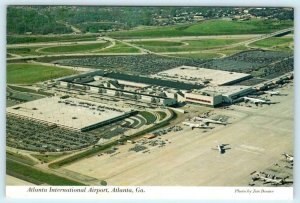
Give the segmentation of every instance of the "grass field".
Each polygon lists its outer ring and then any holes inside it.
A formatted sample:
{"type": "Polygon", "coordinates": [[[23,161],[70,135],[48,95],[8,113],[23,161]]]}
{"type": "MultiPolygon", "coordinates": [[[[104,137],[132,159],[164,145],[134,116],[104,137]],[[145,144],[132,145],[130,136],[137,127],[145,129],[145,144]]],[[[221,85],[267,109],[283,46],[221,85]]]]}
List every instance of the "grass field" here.
{"type": "Polygon", "coordinates": [[[178,25],[174,26],[158,27],[152,27],[145,29],[139,29],[127,31],[115,32],[107,34],[112,37],[121,38],[128,38],[161,37],[191,36],[206,35],[223,35],[246,34],[255,34],[268,33],[293,26],[293,21],[287,20],[283,21],[275,20],[270,20],[254,19],[247,21],[235,21],[218,19],[216,20],[208,20],[195,24],[178,25]]]}
{"type": "Polygon", "coordinates": [[[7,38],[7,43],[10,44],[32,43],[49,42],[60,42],[79,41],[94,41],[98,38],[97,37],[96,35],[57,35],[49,36],[51,35],[46,36],[40,35],[35,36],[17,35],[8,35],[7,38]]]}
{"type": "Polygon", "coordinates": [[[46,53],[72,53],[85,52],[94,51],[98,49],[101,49],[109,45],[111,43],[109,42],[105,42],[103,43],[83,44],[71,45],[55,46],[51,47],[47,47],[39,50],[39,52],[46,53]]]}
{"type": "Polygon", "coordinates": [[[48,163],[54,160],[63,156],[64,156],[64,154],[54,155],[48,155],[36,154],[32,154],[30,155],[45,163],[48,163]]]}
{"type": "Polygon", "coordinates": [[[157,47],[166,46],[182,46],[185,44],[181,42],[169,41],[136,41],[132,43],[135,43],[133,44],[139,45],[151,47],[155,47],[159,46],[157,47]]]}
{"type": "Polygon", "coordinates": [[[210,50],[203,52],[195,53],[177,54],[168,54],[169,56],[186,58],[199,59],[209,59],[222,57],[223,55],[228,56],[250,49],[243,45],[240,46],[232,47],[226,49],[218,50],[210,50]]]}
{"type": "Polygon", "coordinates": [[[15,152],[6,151],[6,158],[17,161],[18,162],[19,162],[29,165],[36,165],[34,164],[38,163],[29,157],[21,154],[13,153],[15,152]]]}
{"type": "Polygon", "coordinates": [[[74,74],[77,72],[72,70],[61,68],[36,64],[28,64],[18,63],[14,64],[12,62],[11,64],[7,64],[7,83],[12,84],[32,84],[38,82],[56,78],[68,75],[74,74]]]}
{"type": "Polygon", "coordinates": [[[95,147],[82,152],[68,157],[64,159],[54,162],[50,164],[49,165],[50,168],[56,169],[64,165],[70,164],[74,162],[82,159],[85,158],[95,155],[95,154],[107,149],[117,144],[117,141],[101,146],[97,146],[95,147]]]}
{"type": "Polygon", "coordinates": [[[158,111],[157,113],[159,114],[159,119],[160,121],[164,119],[167,115],[166,113],[162,111],[158,111]]]}
{"type": "Polygon", "coordinates": [[[84,184],[53,174],[47,173],[32,167],[7,159],[6,162],[6,172],[7,174],[26,181],[39,185],[45,183],[49,185],[65,186],[70,185],[70,186],[75,185],[84,185],[84,184]]]}
{"type": "Polygon", "coordinates": [[[105,49],[98,51],[94,52],[97,53],[139,53],[140,51],[139,49],[129,46],[123,43],[121,43],[117,41],[115,45],[115,46],[105,49]]]}
{"type": "Polygon", "coordinates": [[[42,55],[46,53],[49,54],[55,54],[57,49],[59,49],[58,53],[65,52],[69,53],[74,52],[78,53],[86,51],[92,51],[95,53],[140,53],[139,49],[135,48],[119,42],[116,42],[116,45],[112,47],[105,49],[97,51],[97,49],[101,49],[107,46],[109,44],[106,44],[103,46],[98,43],[97,45],[91,44],[93,46],[85,45],[79,45],[75,47],[77,49],[73,49],[75,45],[69,46],[63,46],[49,47],[41,49],[40,48],[42,47],[28,47],[12,48],[8,48],[7,51],[8,54],[14,54],[22,56],[27,56],[42,55]],[[40,52],[35,50],[40,49],[40,52]]]}
{"type": "Polygon", "coordinates": [[[36,52],[36,48],[37,49],[41,47],[22,47],[18,48],[8,48],[7,51],[9,53],[23,56],[34,55],[41,55],[41,53],[36,52]]]}
{"type": "Polygon", "coordinates": [[[147,125],[154,123],[156,120],[156,116],[151,113],[147,111],[142,111],[138,113],[143,116],[146,120],[147,121],[146,124],[147,125]]]}
{"type": "Polygon", "coordinates": [[[187,54],[169,54],[169,56],[179,57],[184,58],[201,59],[208,59],[217,58],[221,56],[220,54],[216,53],[189,53],[187,54]]]}
{"type": "Polygon", "coordinates": [[[245,47],[247,46],[242,45],[240,46],[238,46],[226,49],[221,49],[223,50],[218,51],[218,53],[225,54],[227,56],[229,56],[235,54],[239,52],[248,50],[250,48],[245,47]]]}
{"type": "Polygon", "coordinates": [[[251,44],[250,45],[262,48],[266,48],[283,49],[289,49],[289,44],[293,42],[293,38],[289,37],[272,37],[270,38],[269,38],[255,42],[251,44]]]}
{"type": "Polygon", "coordinates": [[[181,52],[196,51],[207,50],[216,48],[220,48],[225,46],[237,43],[243,41],[248,40],[246,39],[205,39],[201,40],[190,40],[179,42],[171,42],[179,44],[179,46],[173,46],[166,41],[152,41],[134,42],[133,43],[138,45],[146,49],[150,50],[154,52],[181,52]],[[156,46],[149,46],[148,44],[154,43],[155,42],[156,46]],[[164,46],[164,42],[167,42],[168,45],[164,46]],[[159,43],[161,43],[160,47],[159,43]]]}

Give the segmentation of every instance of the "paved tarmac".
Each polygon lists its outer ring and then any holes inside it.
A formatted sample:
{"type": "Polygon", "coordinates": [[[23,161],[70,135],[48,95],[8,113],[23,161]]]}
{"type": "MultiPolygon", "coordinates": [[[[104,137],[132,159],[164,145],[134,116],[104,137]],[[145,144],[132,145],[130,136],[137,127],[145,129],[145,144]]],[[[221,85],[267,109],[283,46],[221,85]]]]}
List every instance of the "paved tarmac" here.
{"type": "Polygon", "coordinates": [[[282,88],[277,89],[288,96],[276,96],[270,97],[271,100],[278,103],[270,105],[257,106],[248,107],[244,104],[231,106],[229,109],[216,109],[212,112],[217,115],[225,115],[230,117],[228,121],[230,124],[226,126],[212,124],[215,128],[211,130],[197,129],[192,130],[186,125],[182,131],[169,133],[159,137],[167,143],[164,147],[153,146],[148,146],[149,153],[127,151],[135,144],[128,144],[120,146],[117,154],[113,156],[106,154],[99,156],[94,156],[80,161],[63,168],[99,179],[103,179],[107,181],[108,185],[130,185],[165,186],[247,186],[251,179],[250,173],[256,170],[263,171],[271,167],[278,161],[282,162],[284,158],[281,154],[284,152],[289,153],[293,153],[293,120],[294,113],[293,105],[294,97],[292,83],[282,88]],[[211,150],[218,144],[227,144],[228,149],[224,154],[220,154],[217,150],[211,150]]]}

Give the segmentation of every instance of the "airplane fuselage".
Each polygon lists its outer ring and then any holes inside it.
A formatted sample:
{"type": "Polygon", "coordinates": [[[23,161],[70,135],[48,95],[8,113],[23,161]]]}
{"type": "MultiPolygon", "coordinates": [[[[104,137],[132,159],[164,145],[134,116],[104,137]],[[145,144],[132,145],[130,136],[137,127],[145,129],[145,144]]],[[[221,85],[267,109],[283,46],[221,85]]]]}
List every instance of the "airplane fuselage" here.
{"type": "Polygon", "coordinates": [[[279,95],[281,94],[277,91],[265,91],[263,92],[271,95],[271,96],[274,95],[279,95]]]}
{"type": "Polygon", "coordinates": [[[293,161],[293,156],[292,156],[288,154],[284,153],[283,155],[285,156],[288,161],[293,161]]]}
{"type": "Polygon", "coordinates": [[[195,117],[196,120],[201,121],[205,123],[211,123],[225,125],[228,124],[221,121],[218,121],[210,119],[198,117],[195,117]]]}
{"type": "Polygon", "coordinates": [[[217,145],[218,150],[220,154],[223,154],[223,149],[221,145],[217,145]]]}
{"type": "Polygon", "coordinates": [[[210,127],[204,124],[196,124],[187,122],[183,122],[181,123],[192,128],[210,128],[210,127]]]}
{"type": "Polygon", "coordinates": [[[256,104],[270,104],[270,102],[262,99],[258,99],[249,97],[243,97],[245,101],[249,101],[256,104]]]}

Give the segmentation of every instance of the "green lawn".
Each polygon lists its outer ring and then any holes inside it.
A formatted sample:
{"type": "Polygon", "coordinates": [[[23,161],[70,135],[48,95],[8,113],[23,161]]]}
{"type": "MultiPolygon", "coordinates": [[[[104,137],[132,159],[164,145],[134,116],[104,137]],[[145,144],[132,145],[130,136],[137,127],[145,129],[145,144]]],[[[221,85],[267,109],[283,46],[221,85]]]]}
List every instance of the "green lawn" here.
{"type": "Polygon", "coordinates": [[[159,114],[159,119],[160,121],[164,119],[167,115],[168,114],[162,111],[158,111],[157,113],[159,114]]]}
{"type": "Polygon", "coordinates": [[[255,42],[251,44],[249,45],[251,45],[263,48],[270,48],[274,46],[282,46],[287,45],[288,47],[289,43],[293,42],[293,38],[289,37],[272,37],[270,38],[269,38],[255,42]]]}
{"type": "Polygon", "coordinates": [[[74,74],[77,72],[69,69],[61,68],[60,68],[52,66],[48,66],[36,64],[13,63],[9,64],[7,64],[7,83],[12,84],[32,84],[38,82],[47,80],[57,78],[68,75],[74,74]]]}
{"type": "Polygon", "coordinates": [[[32,154],[30,155],[45,163],[48,163],[56,159],[64,156],[64,154],[52,155],[35,154],[34,154],[32,154]]]}
{"type": "Polygon", "coordinates": [[[58,46],[48,47],[38,50],[43,53],[72,53],[85,52],[94,51],[98,49],[101,49],[109,45],[111,43],[109,42],[106,42],[102,43],[84,44],[66,45],[58,46]]]}
{"type": "Polygon", "coordinates": [[[216,53],[190,53],[188,54],[169,54],[169,56],[180,57],[186,58],[201,59],[209,59],[216,58],[220,57],[220,54],[216,53]]]}
{"type": "Polygon", "coordinates": [[[237,46],[232,48],[224,49],[223,49],[219,51],[217,51],[217,53],[221,53],[226,55],[227,56],[228,56],[238,53],[242,51],[245,51],[249,49],[250,48],[245,47],[247,46],[242,45],[241,46],[237,46]]]}
{"type": "Polygon", "coordinates": [[[146,124],[147,125],[154,123],[156,120],[156,116],[151,113],[147,111],[142,111],[138,113],[143,116],[146,120],[147,121],[146,124]]]}
{"type": "Polygon", "coordinates": [[[6,56],[8,58],[13,58],[14,56],[9,53],[7,53],[6,56]]]}
{"type": "Polygon", "coordinates": [[[113,141],[113,142],[100,146],[96,146],[87,150],[76,154],[65,158],[61,160],[51,163],[49,165],[50,168],[56,169],[64,165],[70,164],[76,161],[78,161],[84,158],[87,158],[92,156],[113,146],[117,144],[117,141],[113,141]]]}
{"type": "Polygon", "coordinates": [[[198,51],[211,49],[224,47],[225,46],[247,40],[248,39],[204,39],[200,40],[190,40],[179,42],[176,43],[183,45],[181,46],[168,46],[170,45],[164,46],[163,42],[167,42],[165,41],[157,41],[156,40],[157,45],[155,46],[148,46],[149,42],[153,43],[154,41],[142,41],[137,43],[133,42],[134,43],[146,49],[150,50],[154,52],[180,52],[185,51],[183,52],[194,51],[198,51]],[[159,43],[161,43],[160,47],[159,43]]]}
{"type": "Polygon", "coordinates": [[[136,44],[137,45],[147,46],[151,47],[151,46],[155,47],[159,46],[157,47],[166,46],[182,46],[185,44],[181,42],[169,41],[133,41],[132,43],[136,44]]]}
{"type": "Polygon", "coordinates": [[[42,54],[35,51],[35,50],[41,47],[21,47],[19,48],[8,48],[7,51],[8,53],[15,54],[23,56],[34,55],[38,55],[42,54]]]}
{"type": "Polygon", "coordinates": [[[191,47],[195,48],[208,49],[212,48],[221,47],[232,44],[248,40],[246,39],[207,39],[205,40],[196,40],[186,41],[189,45],[191,47]]]}
{"type": "Polygon", "coordinates": [[[10,44],[29,43],[51,42],[59,42],[78,41],[95,41],[96,39],[96,35],[56,35],[50,36],[52,35],[47,35],[43,36],[43,35],[36,36],[16,35],[8,35],[7,38],[7,43],[10,44]]]}
{"type": "Polygon", "coordinates": [[[29,157],[21,154],[8,151],[6,151],[6,158],[17,161],[17,162],[21,162],[28,165],[35,165],[37,162],[29,157]]]}
{"type": "Polygon", "coordinates": [[[78,185],[84,185],[84,184],[53,174],[47,173],[30,166],[25,165],[8,159],[6,161],[6,172],[7,174],[21,179],[32,183],[40,185],[45,183],[49,185],[64,186],[66,186],[71,185],[69,186],[78,185]]]}
{"type": "Polygon", "coordinates": [[[115,46],[105,49],[95,52],[96,53],[138,53],[140,52],[139,49],[129,46],[123,43],[121,43],[117,41],[115,45],[115,46]]]}
{"type": "Polygon", "coordinates": [[[255,34],[268,33],[293,26],[293,21],[289,20],[281,20],[283,21],[276,20],[272,20],[254,19],[247,21],[233,21],[227,20],[218,19],[214,20],[207,20],[199,23],[193,24],[180,25],[160,27],[153,27],[142,29],[138,29],[127,31],[122,31],[109,33],[108,35],[113,37],[120,38],[128,38],[163,37],[189,36],[208,35],[223,35],[246,34],[255,34]]]}

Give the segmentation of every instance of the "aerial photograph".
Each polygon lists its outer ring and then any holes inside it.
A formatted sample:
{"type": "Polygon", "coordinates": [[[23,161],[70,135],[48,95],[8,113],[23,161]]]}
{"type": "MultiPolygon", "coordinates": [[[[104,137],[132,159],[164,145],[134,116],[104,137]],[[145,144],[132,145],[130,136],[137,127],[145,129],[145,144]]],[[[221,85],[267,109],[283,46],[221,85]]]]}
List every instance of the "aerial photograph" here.
{"type": "Polygon", "coordinates": [[[293,187],[294,112],[294,9],[289,7],[210,7],[196,6],[185,7],[131,6],[11,5],[7,7],[6,38],[6,186],[200,186],[293,187]]]}

